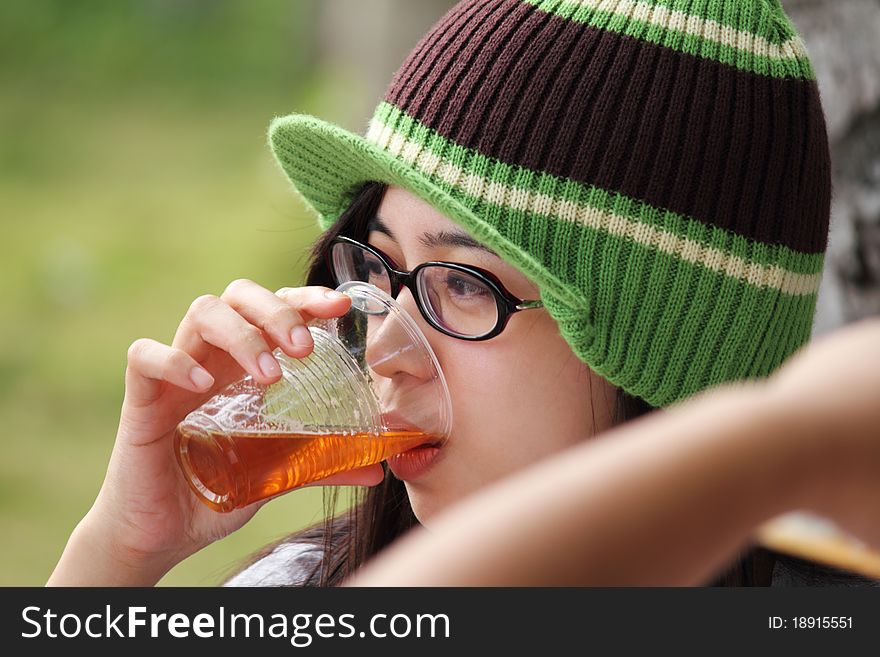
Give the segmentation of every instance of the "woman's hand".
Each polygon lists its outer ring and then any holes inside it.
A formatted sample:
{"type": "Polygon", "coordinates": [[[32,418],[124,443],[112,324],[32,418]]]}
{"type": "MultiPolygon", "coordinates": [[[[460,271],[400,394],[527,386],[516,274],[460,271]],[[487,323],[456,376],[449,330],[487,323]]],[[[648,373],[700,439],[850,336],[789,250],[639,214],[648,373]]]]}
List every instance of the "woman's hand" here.
{"type": "MultiPolygon", "coordinates": [[[[771,402],[789,410],[791,425],[802,429],[816,447],[818,476],[811,492],[813,509],[834,520],[843,527],[880,549],[880,319],[873,318],[849,325],[814,341],[794,356],[769,379],[766,391],[771,402]]],[[[814,449],[808,443],[804,449],[814,449]]]]}
{"type": "MultiPolygon", "coordinates": [[[[179,326],[170,346],[142,337],[129,347],[125,384],[126,388],[117,436],[104,482],[92,508],[75,530],[49,584],[98,583],[152,584],[183,558],[243,526],[264,502],[223,514],[212,511],[192,494],[176,463],[172,448],[173,431],[184,417],[224,387],[248,373],[262,385],[279,381],[282,372],[271,352],[278,346],[291,357],[302,358],[311,353],[314,344],[305,324],[314,318],[339,317],[349,309],[351,298],[323,287],[283,288],[274,294],[250,280],[235,280],[220,297],[205,294],[194,301],[179,326]]],[[[373,465],[316,482],[322,484],[374,485],[383,479],[381,466],[373,465]]]]}

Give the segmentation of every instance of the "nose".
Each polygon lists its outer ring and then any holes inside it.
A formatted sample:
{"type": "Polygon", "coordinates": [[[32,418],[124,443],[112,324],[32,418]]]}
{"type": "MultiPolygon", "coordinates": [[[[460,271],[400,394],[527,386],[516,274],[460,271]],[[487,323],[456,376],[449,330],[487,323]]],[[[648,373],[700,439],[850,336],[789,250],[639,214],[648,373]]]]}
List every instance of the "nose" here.
{"type": "Polygon", "coordinates": [[[388,426],[419,430],[425,433],[442,438],[448,433],[451,421],[449,394],[442,381],[442,374],[436,369],[432,347],[428,339],[430,333],[440,334],[432,330],[418,311],[410,290],[404,289],[397,297],[398,312],[393,310],[387,315],[370,317],[367,332],[365,359],[372,372],[373,388],[378,397],[388,426]]]}
{"type": "Polygon", "coordinates": [[[397,302],[402,311],[413,321],[408,323],[394,313],[370,317],[367,330],[366,363],[377,376],[391,381],[402,374],[408,374],[416,379],[427,380],[432,379],[432,366],[430,358],[423,346],[423,341],[430,348],[425,328],[429,329],[417,308],[410,290],[404,288],[397,297],[397,302]],[[420,335],[413,335],[410,327],[414,327],[420,335]]]}

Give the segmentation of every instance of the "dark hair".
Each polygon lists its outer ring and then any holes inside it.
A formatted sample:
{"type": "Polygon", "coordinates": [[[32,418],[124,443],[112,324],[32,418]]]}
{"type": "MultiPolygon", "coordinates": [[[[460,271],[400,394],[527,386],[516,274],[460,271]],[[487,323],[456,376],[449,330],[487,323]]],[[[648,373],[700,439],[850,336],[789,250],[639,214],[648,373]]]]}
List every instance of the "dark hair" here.
{"type": "MultiPolygon", "coordinates": [[[[334,486],[324,487],[325,520],[277,541],[251,557],[247,563],[253,563],[282,543],[310,543],[321,547],[322,556],[304,582],[306,586],[337,586],[369,559],[410,529],[419,524],[410,504],[404,484],[392,475],[384,462],[385,478],[377,487],[356,487],[349,508],[340,514],[335,513],[338,504],[339,488],[334,486]]],[[[369,181],[355,192],[352,202],[334,224],[321,236],[312,249],[306,284],[336,287],[326,266],[325,254],[332,240],[339,234],[366,242],[368,223],[378,209],[386,188],[384,184],[369,181]]],[[[753,551],[749,551],[718,579],[715,585],[746,585],[763,583],[753,551]]],[[[616,425],[635,419],[656,410],[645,401],[618,388],[611,420],[616,425]]]]}

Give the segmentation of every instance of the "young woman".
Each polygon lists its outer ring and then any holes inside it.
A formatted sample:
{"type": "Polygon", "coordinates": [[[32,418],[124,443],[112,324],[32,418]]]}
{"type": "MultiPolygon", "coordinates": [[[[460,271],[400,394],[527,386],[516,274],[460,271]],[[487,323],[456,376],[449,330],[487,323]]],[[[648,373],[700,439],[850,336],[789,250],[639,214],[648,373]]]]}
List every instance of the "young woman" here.
{"type": "MultiPolygon", "coordinates": [[[[295,358],[311,350],[304,322],[345,312],[348,301],[326,293],[344,278],[377,275],[421,324],[448,379],[456,425],[443,448],[426,448],[322,483],[374,485],[351,513],[272,546],[230,584],[336,584],[417,523],[429,527],[437,514],[489,484],[620,423],[727,381],[766,377],[809,338],[827,233],[830,191],[827,142],[815,79],[799,39],[775,0],[726,3],[610,2],[537,0],[469,0],[459,3],[429,31],[397,72],[364,138],[312,117],[294,115],[274,121],[269,136],[276,159],[327,231],[317,246],[307,286],[271,292],[242,279],[218,297],[207,295],[194,301],[170,346],[144,338],[130,348],[124,407],[107,477],[94,507],[75,531],[50,583],[153,583],[176,562],[248,521],[258,506],[222,516],[206,510],[189,494],[173,463],[169,437],[182,417],[243,371],[268,384],[281,375],[270,351],[276,345],[295,358]],[[430,301],[433,294],[467,299],[480,322],[456,326],[430,301]],[[444,261],[466,266],[467,277],[444,275],[444,261]]],[[[769,580],[768,560],[750,555],[723,580],[733,584],[769,580]]]]}

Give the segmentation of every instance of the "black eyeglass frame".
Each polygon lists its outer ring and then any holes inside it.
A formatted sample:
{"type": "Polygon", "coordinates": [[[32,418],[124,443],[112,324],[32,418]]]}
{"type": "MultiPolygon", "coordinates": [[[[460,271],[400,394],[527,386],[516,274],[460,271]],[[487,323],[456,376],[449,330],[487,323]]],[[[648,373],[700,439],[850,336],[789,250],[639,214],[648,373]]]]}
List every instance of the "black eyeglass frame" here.
{"type": "Polygon", "coordinates": [[[520,311],[544,307],[542,301],[521,299],[509,292],[495,275],[488,271],[475,266],[443,261],[431,261],[422,263],[410,271],[398,270],[393,260],[377,248],[345,236],[337,236],[331,242],[326,252],[327,266],[337,285],[341,283],[334,268],[332,256],[333,247],[338,243],[354,245],[372,254],[383,264],[389,277],[391,297],[396,299],[402,288],[406,287],[411,291],[422,316],[431,326],[442,333],[451,337],[469,341],[482,341],[495,337],[503,331],[512,315],[520,311]],[[485,284],[493,293],[496,303],[497,313],[495,326],[489,331],[478,336],[466,336],[448,330],[434,320],[425,307],[416,283],[416,277],[421,270],[433,266],[440,266],[463,272],[473,276],[485,284]]]}

